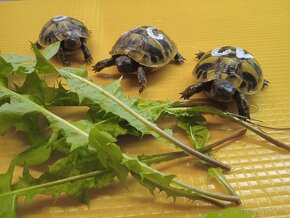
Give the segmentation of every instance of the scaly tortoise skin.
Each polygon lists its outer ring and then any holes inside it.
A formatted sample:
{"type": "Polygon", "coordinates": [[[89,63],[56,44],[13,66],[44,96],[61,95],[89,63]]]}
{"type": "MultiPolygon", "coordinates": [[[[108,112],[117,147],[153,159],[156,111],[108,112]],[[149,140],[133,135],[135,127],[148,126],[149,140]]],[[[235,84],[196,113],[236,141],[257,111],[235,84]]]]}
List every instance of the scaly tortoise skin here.
{"type": "Polygon", "coordinates": [[[70,62],[66,58],[65,54],[74,52],[81,49],[84,55],[85,62],[90,63],[92,60],[92,56],[89,48],[88,47],[86,42],[90,35],[90,32],[84,24],[80,21],[74,18],[66,16],[57,16],[50,19],[43,27],[39,35],[39,38],[37,42],[38,47],[45,47],[55,42],[60,41],[60,47],[58,53],[58,55],[64,66],[69,66],[70,62]]]}
{"type": "Polygon", "coordinates": [[[265,85],[267,86],[269,82],[263,79],[263,73],[259,63],[257,61],[252,54],[241,48],[230,46],[223,46],[225,47],[216,48],[205,53],[201,52],[197,54],[198,62],[193,71],[193,75],[199,83],[190,86],[182,92],[182,98],[187,99],[198,92],[205,91],[208,96],[214,100],[221,102],[227,102],[236,101],[239,114],[246,118],[250,118],[249,107],[245,95],[251,95],[256,93],[262,89],[265,85]]]}
{"type": "Polygon", "coordinates": [[[174,59],[178,63],[182,63],[185,59],[178,53],[177,48],[174,42],[162,31],[154,27],[150,26],[140,26],[122,34],[113,46],[110,52],[111,58],[103,60],[99,62],[93,66],[93,71],[98,72],[107,67],[111,66],[116,65],[120,73],[133,73],[137,71],[137,75],[140,86],[139,93],[142,93],[146,87],[147,83],[145,73],[151,71],[155,70],[166,65],[174,59]]]}

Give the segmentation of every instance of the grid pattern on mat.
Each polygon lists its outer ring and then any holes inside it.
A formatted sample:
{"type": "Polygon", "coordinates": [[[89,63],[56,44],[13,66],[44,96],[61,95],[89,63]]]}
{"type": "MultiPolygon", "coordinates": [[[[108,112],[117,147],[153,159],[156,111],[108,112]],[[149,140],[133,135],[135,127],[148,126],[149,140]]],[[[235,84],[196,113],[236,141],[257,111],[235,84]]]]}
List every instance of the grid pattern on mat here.
{"type": "MultiPolygon", "coordinates": [[[[141,1],[127,0],[121,1],[90,0],[10,1],[0,3],[0,53],[33,54],[29,47],[29,41],[35,41],[43,24],[52,16],[67,15],[75,17],[83,21],[93,33],[89,42],[95,61],[107,58],[112,45],[121,33],[133,27],[144,25],[154,25],[167,32],[177,44],[180,52],[188,60],[181,66],[172,64],[155,73],[148,75],[148,88],[141,97],[149,99],[174,100],[179,98],[179,92],[194,82],[190,72],[196,63],[193,55],[200,50],[207,50],[224,45],[232,45],[242,47],[253,53],[262,66],[265,78],[271,82],[270,86],[257,95],[249,97],[253,118],[264,121],[265,125],[276,127],[290,127],[290,63],[290,12],[289,14],[290,2],[286,0],[234,1],[227,0],[209,1],[184,0],[180,1],[141,1]]],[[[216,151],[214,156],[232,166],[232,171],[225,175],[243,201],[242,207],[257,211],[258,217],[289,217],[290,211],[290,154],[275,147],[249,132],[245,137],[216,151]]],[[[132,217],[194,217],[215,209],[197,202],[193,204],[185,199],[179,199],[174,203],[163,194],[156,193],[154,197],[130,178],[128,191],[116,184],[102,190],[90,193],[91,202],[89,208],[63,196],[55,201],[39,195],[29,204],[19,201],[18,213],[19,217],[132,217]]],[[[215,192],[226,193],[223,189],[209,179],[204,169],[199,167],[198,163],[189,158],[155,166],[162,171],[178,175],[179,179],[199,187],[215,192]]],[[[0,138],[0,171],[5,171],[14,154],[21,151],[24,145],[21,135],[10,132],[0,138]]],[[[124,152],[135,154],[164,152],[172,149],[160,143],[146,137],[140,141],[126,139],[122,142],[124,152]]],[[[220,119],[212,119],[212,141],[237,128],[231,124],[220,119]]],[[[138,85],[134,76],[124,76],[122,84],[126,93],[131,96],[137,96],[138,85]]],[[[118,76],[116,69],[113,67],[102,72],[112,77],[97,76],[90,72],[92,79],[97,83],[109,84],[118,76]]],[[[281,141],[290,144],[289,131],[276,132],[272,130],[265,130],[281,141]]],[[[68,119],[74,117],[73,113],[68,114],[64,111],[57,111],[60,115],[68,119]]],[[[73,64],[78,65],[77,60],[73,60],[73,64]]],[[[178,135],[183,141],[185,136],[178,135]]],[[[195,97],[204,97],[201,93],[195,97]]]]}

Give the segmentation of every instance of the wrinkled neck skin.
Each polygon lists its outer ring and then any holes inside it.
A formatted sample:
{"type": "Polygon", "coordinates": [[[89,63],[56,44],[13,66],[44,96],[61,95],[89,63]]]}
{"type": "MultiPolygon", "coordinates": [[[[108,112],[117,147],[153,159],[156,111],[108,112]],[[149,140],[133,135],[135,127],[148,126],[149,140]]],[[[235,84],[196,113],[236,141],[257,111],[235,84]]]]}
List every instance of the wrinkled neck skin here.
{"type": "Polygon", "coordinates": [[[221,79],[217,79],[213,81],[211,88],[209,91],[210,92],[206,92],[209,97],[216,101],[223,102],[230,102],[234,100],[233,97],[237,90],[236,89],[231,83],[226,80],[221,79]]]}
{"type": "Polygon", "coordinates": [[[69,51],[67,52],[75,51],[81,48],[81,44],[82,44],[81,40],[78,36],[77,38],[69,39],[64,39],[62,42],[62,44],[64,51],[69,51]]]}
{"type": "Polygon", "coordinates": [[[137,62],[125,55],[120,55],[122,56],[117,56],[115,59],[115,63],[117,67],[119,72],[122,73],[135,73],[140,65],[137,62]]]}

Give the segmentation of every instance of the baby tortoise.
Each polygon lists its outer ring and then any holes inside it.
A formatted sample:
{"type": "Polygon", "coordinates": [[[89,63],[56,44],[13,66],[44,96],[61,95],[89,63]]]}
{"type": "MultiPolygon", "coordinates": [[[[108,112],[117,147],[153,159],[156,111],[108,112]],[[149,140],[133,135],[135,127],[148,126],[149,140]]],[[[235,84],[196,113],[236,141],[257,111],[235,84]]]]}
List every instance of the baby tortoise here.
{"type": "Polygon", "coordinates": [[[198,53],[197,57],[199,60],[193,71],[193,76],[200,82],[190,86],[183,91],[181,98],[188,99],[193,95],[202,91],[204,91],[211,99],[221,102],[227,102],[236,101],[239,115],[240,115],[246,118],[250,118],[249,106],[245,96],[254,94],[261,90],[264,86],[268,86],[268,81],[263,79],[263,74],[259,64],[252,54],[241,48],[229,46],[225,46],[220,48],[216,48],[206,53],[202,52],[198,53]]]}
{"type": "Polygon", "coordinates": [[[137,76],[139,84],[140,84],[139,93],[142,93],[146,87],[147,83],[146,76],[145,77],[146,72],[153,71],[157,69],[166,65],[173,59],[179,64],[185,60],[178,52],[175,43],[162,31],[154,27],[150,26],[140,26],[122,34],[116,42],[109,53],[113,56],[108,59],[103,60],[97,63],[93,67],[94,72],[98,72],[107,67],[111,66],[116,65],[120,73],[133,73],[137,71],[137,76]]]}
{"type": "Polygon", "coordinates": [[[39,38],[37,42],[37,47],[45,47],[55,42],[60,41],[60,47],[58,53],[59,58],[62,62],[64,66],[69,66],[70,62],[66,58],[65,53],[71,53],[80,49],[81,49],[84,55],[85,62],[88,63],[93,60],[90,50],[87,45],[86,41],[90,34],[90,33],[86,26],[80,21],[71,17],[65,16],[56,16],[49,20],[43,27],[40,33],[39,38]]]}

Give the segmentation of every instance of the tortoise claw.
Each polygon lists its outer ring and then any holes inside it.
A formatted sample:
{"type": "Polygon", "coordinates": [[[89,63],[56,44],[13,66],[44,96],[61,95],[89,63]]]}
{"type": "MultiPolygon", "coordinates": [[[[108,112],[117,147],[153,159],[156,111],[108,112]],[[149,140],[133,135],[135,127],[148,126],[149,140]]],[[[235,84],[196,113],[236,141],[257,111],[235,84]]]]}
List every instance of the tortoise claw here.
{"type": "Polygon", "coordinates": [[[87,64],[88,64],[92,63],[93,59],[92,57],[87,57],[89,58],[86,58],[84,62],[87,64]]]}

